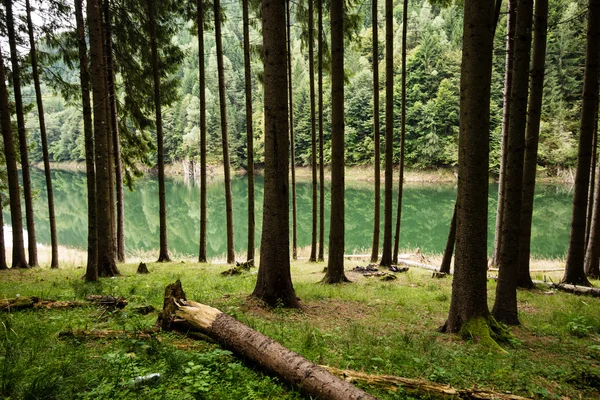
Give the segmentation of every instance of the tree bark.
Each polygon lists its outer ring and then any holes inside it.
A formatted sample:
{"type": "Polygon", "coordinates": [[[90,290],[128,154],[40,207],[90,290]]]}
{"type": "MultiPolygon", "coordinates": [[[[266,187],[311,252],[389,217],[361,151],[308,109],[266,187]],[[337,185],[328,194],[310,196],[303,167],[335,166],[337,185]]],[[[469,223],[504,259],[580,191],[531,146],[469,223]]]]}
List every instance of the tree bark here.
{"type": "Polygon", "coordinates": [[[297,387],[306,395],[312,398],[332,400],[373,400],[377,399],[347,382],[334,376],[323,368],[284,347],[279,343],[215,308],[191,301],[182,301],[176,312],[177,317],[182,318],[193,328],[215,340],[225,347],[244,358],[277,375],[287,382],[297,387]]]}
{"type": "Polygon", "coordinates": [[[89,0],[87,4],[87,10],[90,50],[91,72],[91,84],[94,103],[93,113],[95,155],[97,234],[98,258],[97,263],[99,276],[114,276],[119,274],[116,264],[113,233],[111,227],[111,220],[110,199],[111,191],[109,175],[109,165],[111,161],[111,155],[108,150],[108,135],[109,129],[106,103],[107,99],[105,66],[104,61],[102,33],[102,7],[101,0],[89,0]]]}
{"type": "Polygon", "coordinates": [[[380,130],[379,107],[379,61],[378,57],[379,53],[378,38],[378,9],[377,0],[372,0],[372,34],[373,48],[372,52],[373,62],[373,113],[374,135],[374,220],[373,237],[371,257],[371,262],[377,262],[379,255],[381,198],[381,173],[380,169],[381,165],[380,154],[380,130]]]}
{"type": "Polygon", "coordinates": [[[311,131],[311,147],[312,193],[312,219],[311,242],[311,249],[309,262],[317,262],[317,210],[318,206],[317,193],[317,166],[316,127],[315,98],[314,65],[314,16],[313,1],[311,0],[308,3],[308,29],[309,67],[309,83],[310,109],[311,131]]]}
{"type": "Polygon", "coordinates": [[[398,199],[397,208],[396,228],[395,233],[393,257],[392,260],[394,263],[398,263],[398,258],[400,234],[402,209],[403,191],[404,164],[405,152],[406,115],[406,46],[407,26],[408,0],[404,0],[403,4],[402,57],[402,79],[401,100],[402,104],[401,109],[401,131],[400,154],[399,177],[398,199]]]}
{"type": "Polygon", "coordinates": [[[291,43],[291,34],[290,29],[291,25],[290,4],[290,0],[286,0],[286,11],[287,25],[286,29],[287,39],[287,60],[288,76],[289,118],[290,146],[290,156],[292,187],[292,258],[297,261],[297,202],[296,198],[295,153],[294,125],[293,112],[293,90],[291,43]]]}
{"type": "Polygon", "coordinates": [[[92,112],[90,94],[90,79],[88,67],[89,63],[87,52],[86,38],[82,7],[82,0],[74,0],[77,30],[77,34],[79,50],[79,63],[83,113],[84,131],[84,139],[86,163],[88,218],[88,233],[87,254],[86,281],[98,281],[98,248],[97,229],[96,196],[95,155],[92,122],[92,112]]]}
{"type": "Polygon", "coordinates": [[[22,99],[20,68],[19,64],[13,13],[12,6],[12,0],[4,0],[6,16],[6,26],[8,37],[11,57],[13,89],[14,100],[18,131],[20,157],[22,173],[26,220],[28,243],[29,266],[34,267],[38,266],[37,253],[37,243],[35,231],[35,227],[33,201],[28,153],[27,136],[25,124],[25,118],[22,99]]]}
{"type": "Polygon", "coordinates": [[[59,267],[58,258],[58,244],[56,230],[56,223],[54,205],[54,199],[52,185],[52,180],[50,168],[48,147],[43,104],[37,60],[37,54],[32,21],[31,16],[31,9],[29,0],[26,0],[26,13],[28,30],[30,45],[30,55],[32,72],[34,84],[40,129],[45,177],[47,193],[51,242],[51,260],[50,267],[54,269],[59,267]]]}
{"type": "Polygon", "coordinates": [[[487,279],[487,222],[489,147],[489,110],[493,41],[493,26],[494,0],[465,0],[464,26],[460,92],[460,121],[458,173],[456,246],[455,267],[449,316],[443,330],[449,332],[460,332],[466,324],[479,319],[484,319],[487,323],[489,316],[486,285],[487,279]]]}
{"type": "MultiPolygon", "coordinates": [[[[586,220],[585,248],[587,252],[587,245],[589,244],[589,240],[591,231],[591,225],[594,202],[595,185],[596,175],[597,153],[597,146],[598,132],[597,121],[594,128],[594,133],[592,143],[592,156],[590,170],[590,178],[587,203],[586,220]]],[[[595,120],[598,121],[598,107],[597,105],[595,115],[595,120]]]]}
{"type": "Polygon", "coordinates": [[[248,14],[248,0],[242,0],[243,12],[244,48],[244,65],[245,87],[246,111],[247,154],[248,198],[248,235],[247,260],[254,260],[255,256],[255,229],[254,172],[253,134],[252,117],[252,103],[251,80],[250,52],[248,14]]]}
{"type": "Polygon", "coordinates": [[[206,191],[206,177],[207,173],[206,156],[206,101],[205,88],[206,84],[205,79],[204,30],[204,7],[203,0],[196,0],[197,14],[199,57],[199,84],[200,106],[200,160],[201,164],[200,183],[200,227],[199,250],[199,262],[203,263],[207,263],[206,242],[207,214],[206,191]]]}
{"type": "Polygon", "coordinates": [[[393,107],[393,4],[393,0],[385,0],[386,40],[385,50],[386,72],[386,96],[385,117],[386,121],[385,132],[385,172],[384,195],[384,236],[382,253],[382,257],[380,261],[380,266],[390,266],[392,263],[392,237],[393,183],[393,126],[394,122],[393,107]]]}
{"type": "Polygon", "coordinates": [[[456,228],[457,210],[458,206],[456,202],[454,208],[454,209],[451,221],[449,233],[442,261],[439,272],[447,274],[451,273],[450,272],[450,267],[454,250],[456,239],[456,228]]]}
{"type": "Polygon", "coordinates": [[[499,263],[502,240],[503,218],[505,201],[504,196],[505,190],[505,181],[506,159],[508,152],[508,135],[510,111],[510,102],[512,85],[514,53],[514,40],[516,24],[516,8],[517,0],[508,0],[507,17],[506,58],[504,89],[503,100],[503,114],[500,167],[499,176],[496,221],[493,252],[490,264],[495,267],[499,263]]]}
{"type": "Polygon", "coordinates": [[[4,238],[4,231],[3,208],[3,203],[2,205],[3,199],[0,193],[0,270],[5,270],[9,268],[6,262],[6,250],[4,238]]]}
{"type": "Polygon", "coordinates": [[[322,0],[317,0],[318,14],[318,108],[319,130],[319,248],[317,261],[324,261],[324,241],[325,219],[325,201],[324,168],[324,143],[323,120],[323,19],[322,0]]]}
{"type": "Polygon", "coordinates": [[[535,5],[534,31],[530,89],[526,132],[522,198],[521,223],[519,243],[519,259],[517,273],[517,287],[533,288],[534,285],[530,275],[530,260],[531,226],[533,209],[539,135],[542,104],[545,67],[548,7],[548,0],[536,0],[535,5]]]}
{"type": "Polygon", "coordinates": [[[529,78],[532,21],[533,13],[533,0],[518,0],[516,12],[516,23],[514,51],[514,66],[511,92],[507,155],[506,159],[504,204],[502,235],[502,244],[500,252],[498,282],[496,289],[496,297],[492,313],[496,319],[509,325],[519,325],[517,305],[517,296],[516,291],[519,260],[520,230],[523,193],[523,173],[525,142],[525,133],[527,122],[527,109],[529,78]]]}
{"type": "MultiPolygon", "coordinates": [[[[597,184],[595,189],[594,204],[590,225],[591,225],[589,242],[586,248],[584,263],[584,271],[587,277],[596,279],[600,278],[600,265],[599,261],[600,253],[600,184],[597,184]]],[[[598,175],[600,178],[600,170],[598,175]]]]}
{"type": "Polygon", "coordinates": [[[24,246],[22,220],[22,213],[20,199],[20,189],[18,177],[17,163],[10,114],[4,63],[1,52],[0,53],[0,114],[1,132],[3,137],[4,151],[7,171],[12,231],[12,268],[29,268],[25,255],[24,246]]]}
{"type": "Polygon", "coordinates": [[[215,33],[217,56],[220,113],[222,146],[223,156],[225,187],[226,213],[227,235],[227,263],[231,264],[235,262],[234,238],[234,228],[232,198],[230,170],[229,143],[227,123],[226,102],[225,82],[223,60],[223,52],[221,34],[221,17],[220,0],[214,0],[215,27],[215,33]]]}
{"type": "Polygon", "coordinates": [[[156,17],[155,2],[148,0],[147,4],[149,13],[149,30],[151,45],[152,68],[154,91],[154,102],[156,125],[157,149],[159,200],[159,219],[160,231],[159,256],[157,262],[167,262],[171,261],[168,250],[167,231],[166,200],[164,163],[163,125],[162,124],[161,87],[159,65],[159,60],[156,30],[156,17]]]}
{"type": "Polygon", "coordinates": [[[576,172],[570,237],[565,272],[562,283],[586,286],[591,285],[584,273],[584,248],[587,200],[592,149],[591,144],[593,136],[595,120],[595,112],[598,102],[598,85],[600,70],[600,26],[597,22],[600,18],[600,0],[590,0],[589,3],[585,70],[582,108],[581,115],[577,168],[576,172]]]}
{"type": "Polygon", "coordinates": [[[106,67],[109,98],[108,100],[111,130],[111,143],[112,157],[111,168],[114,161],[114,175],[111,174],[115,181],[115,185],[110,185],[113,189],[116,185],[116,202],[113,210],[116,210],[116,230],[114,231],[116,240],[116,254],[119,262],[125,262],[124,210],[123,175],[122,168],[118,119],[117,99],[116,97],[114,65],[112,51],[112,19],[110,13],[110,0],[104,0],[103,4],[105,29],[106,67]]]}
{"type": "Polygon", "coordinates": [[[272,2],[264,1],[262,6],[263,45],[264,53],[264,94],[265,128],[264,191],[263,218],[259,268],[256,285],[252,294],[271,306],[298,307],[299,305],[291,280],[289,248],[289,156],[287,84],[287,72],[285,67],[287,59],[285,38],[286,32],[286,6],[284,2],[272,2]]]}
{"type": "Polygon", "coordinates": [[[330,13],[331,23],[331,82],[332,116],[331,185],[330,231],[329,244],[328,267],[323,279],[323,283],[334,283],[349,282],[344,273],[345,220],[344,215],[344,119],[344,61],[343,0],[332,0],[330,13]]]}

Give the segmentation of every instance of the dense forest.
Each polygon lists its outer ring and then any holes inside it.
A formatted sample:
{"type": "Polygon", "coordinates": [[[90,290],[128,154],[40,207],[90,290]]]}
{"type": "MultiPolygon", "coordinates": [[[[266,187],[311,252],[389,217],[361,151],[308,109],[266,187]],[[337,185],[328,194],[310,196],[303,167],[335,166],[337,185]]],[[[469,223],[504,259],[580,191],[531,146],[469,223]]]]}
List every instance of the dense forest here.
{"type": "MultiPolygon", "coordinates": [[[[459,88],[463,17],[462,6],[439,7],[425,0],[409,1],[407,36],[407,87],[406,166],[422,168],[455,166],[458,158],[459,88]]],[[[547,63],[541,123],[538,164],[552,175],[565,168],[575,167],[585,51],[585,13],[588,5],[582,0],[556,0],[549,3],[547,63]]],[[[380,91],[382,97],[385,89],[384,42],[380,39],[379,54],[373,58],[371,10],[370,3],[362,2],[353,7],[355,25],[346,37],[345,64],[346,165],[372,164],[374,155],[373,128],[372,66],[374,59],[381,64],[380,91]]],[[[183,56],[169,77],[176,89],[173,100],[163,111],[165,158],[167,162],[199,159],[200,133],[199,122],[198,43],[193,33],[194,24],[182,18],[171,41],[183,51],[183,56]]],[[[76,99],[65,100],[61,93],[65,83],[79,84],[76,65],[56,61],[53,66],[44,68],[45,84],[43,88],[50,157],[54,161],[83,161],[85,156],[80,102],[76,99]]],[[[238,1],[221,2],[225,19],[222,30],[231,160],[233,167],[247,167],[245,106],[244,99],[244,70],[242,8],[238,1]]],[[[296,165],[309,165],[311,161],[310,97],[306,23],[306,2],[291,5],[292,20],[291,35],[296,165]]],[[[491,102],[490,171],[497,174],[499,168],[505,60],[506,16],[503,11],[495,35],[491,102]]],[[[214,35],[206,32],[204,42],[206,80],[208,159],[220,163],[222,153],[219,130],[220,110],[218,99],[217,61],[214,35]]],[[[260,165],[264,160],[264,122],[262,84],[258,78],[252,81],[254,150],[255,162],[260,165]]],[[[398,132],[400,124],[400,40],[402,33],[402,10],[399,4],[394,10],[394,59],[395,125],[398,132]]],[[[331,103],[330,78],[327,72],[324,76],[324,156],[326,165],[330,163],[330,115],[331,103]]],[[[42,161],[42,152],[36,108],[32,107],[27,117],[32,161],[42,161]]],[[[255,16],[250,19],[251,65],[254,76],[261,77],[260,34],[255,16]]],[[[154,127],[148,127],[147,134],[149,155],[140,159],[155,165],[154,127]]],[[[23,90],[26,103],[35,101],[33,86],[23,90]]],[[[400,136],[395,136],[394,163],[400,160],[400,136]]],[[[125,107],[124,86],[117,84],[119,106],[125,107]]],[[[44,50],[50,54],[58,51],[42,40],[44,50]]],[[[382,39],[384,22],[381,18],[378,28],[382,39]]],[[[324,28],[328,30],[328,13],[324,13],[324,28]]],[[[379,15],[383,15],[383,2],[379,2],[379,15]]],[[[324,67],[329,69],[329,60],[326,55],[324,67]]],[[[127,149],[127,139],[122,137],[123,145],[127,149]]],[[[329,32],[324,32],[325,41],[329,40],[329,32]]],[[[379,108],[383,119],[384,103],[379,108]]]]}

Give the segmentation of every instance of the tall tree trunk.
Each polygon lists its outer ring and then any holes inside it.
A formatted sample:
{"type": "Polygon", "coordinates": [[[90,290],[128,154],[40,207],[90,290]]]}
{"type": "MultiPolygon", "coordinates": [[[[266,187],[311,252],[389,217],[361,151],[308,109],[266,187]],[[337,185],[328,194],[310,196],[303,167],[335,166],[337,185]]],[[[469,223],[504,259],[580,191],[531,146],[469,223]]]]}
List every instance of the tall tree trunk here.
{"type": "Polygon", "coordinates": [[[533,0],[519,0],[516,11],[516,20],[514,66],[510,105],[510,117],[508,137],[508,152],[506,160],[505,177],[505,208],[503,214],[502,244],[500,252],[498,282],[496,289],[496,297],[492,313],[496,319],[509,325],[519,325],[517,305],[517,295],[516,290],[519,259],[520,232],[523,192],[523,173],[525,142],[525,133],[527,122],[527,110],[529,79],[533,0]]]}
{"type": "Polygon", "coordinates": [[[406,115],[406,46],[407,24],[408,0],[404,0],[403,7],[403,25],[402,48],[402,79],[401,100],[402,104],[401,111],[401,132],[399,178],[398,200],[397,207],[397,214],[393,255],[393,262],[398,263],[398,257],[402,210],[403,188],[404,167],[405,149],[406,115]]]}
{"type": "Polygon", "coordinates": [[[322,0],[317,0],[318,14],[318,108],[319,130],[319,242],[318,261],[324,261],[324,245],[325,211],[324,164],[324,151],[323,114],[323,19],[322,0]]]}
{"type": "Polygon", "coordinates": [[[0,195],[0,270],[4,270],[8,269],[8,267],[6,261],[6,251],[4,237],[4,228],[3,211],[3,207],[2,203],[3,201],[1,193],[0,195]]]}
{"type": "MultiPolygon", "coordinates": [[[[111,130],[111,143],[112,155],[114,163],[114,175],[110,174],[115,180],[116,192],[116,202],[114,210],[116,210],[116,228],[115,233],[117,258],[120,263],[125,261],[124,211],[123,175],[121,157],[117,102],[116,95],[114,65],[112,51],[112,19],[110,13],[110,0],[104,0],[103,4],[105,31],[106,67],[109,99],[109,110],[111,130]]],[[[111,161],[111,167],[113,166],[111,161]]]]}
{"type": "Polygon", "coordinates": [[[344,232],[345,228],[344,213],[344,90],[344,53],[343,0],[332,0],[330,12],[331,26],[331,78],[332,118],[331,185],[331,194],[329,251],[327,272],[323,279],[323,283],[339,283],[348,281],[344,273],[344,247],[345,243],[344,232]]]}
{"type": "Polygon", "coordinates": [[[54,199],[52,185],[52,180],[50,168],[48,147],[43,105],[39,74],[38,70],[36,46],[35,42],[31,12],[30,1],[26,0],[26,11],[28,30],[30,45],[30,56],[36,99],[40,129],[45,177],[47,193],[51,242],[51,268],[58,268],[58,244],[56,230],[56,223],[54,205],[54,199]]]}
{"type": "MultiPolygon", "coordinates": [[[[224,169],[226,209],[227,237],[227,263],[235,263],[234,242],[234,229],[230,169],[229,144],[227,125],[226,102],[225,82],[223,60],[223,52],[221,34],[220,0],[214,0],[215,27],[215,31],[217,55],[218,80],[219,90],[219,97],[221,120],[221,131],[224,169]]],[[[285,66],[285,63],[280,66],[285,66]]]]}
{"type": "Polygon", "coordinates": [[[21,205],[20,200],[20,189],[18,175],[17,163],[10,115],[8,94],[6,86],[6,79],[4,63],[0,50],[0,114],[1,132],[3,137],[4,151],[7,171],[12,231],[12,268],[29,268],[25,255],[24,246],[21,205]]]}
{"type": "Polygon", "coordinates": [[[457,201],[460,206],[457,211],[456,254],[451,301],[448,319],[443,329],[448,332],[460,332],[464,326],[481,319],[488,320],[489,316],[486,285],[487,277],[487,236],[489,144],[489,112],[493,40],[493,24],[494,4],[493,0],[465,0],[464,25],[461,79],[459,152],[457,201]]]}
{"type": "Polygon", "coordinates": [[[454,209],[451,221],[449,233],[442,261],[439,272],[449,274],[450,272],[450,267],[455,245],[456,237],[456,229],[457,209],[458,207],[456,202],[454,208],[454,209]]]}
{"type": "Polygon", "coordinates": [[[255,251],[255,238],[254,183],[254,165],[253,142],[252,111],[251,73],[250,66],[250,54],[248,18],[248,0],[242,0],[243,10],[244,49],[244,64],[245,86],[246,108],[247,155],[247,161],[248,165],[247,169],[248,175],[248,243],[247,260],[253,260],[255,251]]]}
{"type": "Polygon", "coordinates": [[[593,136],[595,120],[595,112],[598,102],[598,85],[600,70],[600,26],[597,22],[600,18],[600,0],[589,0],[585,71],[578,154],[577,169],[576,173],[570,236],[565,273],[562,283],[590,286],[584,271],[584,248],[586,217],[586,204],[589,185],[590,166],[592,149],[591,144],[593,136]]]}
{"type": "MultiPolygon", "coordinates": [[[[591,220],[588,224],[591,225],[589,241],[586,248],[584,263],[584,271],[588,278],[599,279],[600,277],[600,201],[600,183],[597,183],[595,187],[594,204],[591,220]]],[[[598,176],[600,179],[600,171],[598,176]]]]}
{"type": "Polygon", "coordinates": [[[206,244],[207,209],[206,198],[206,177],[207,173],[206,158],[206,115],[205,76],[204,34],[204,7],[203,0],[196,0],[197,12],[198,37],[199,55],[199,84],[200,106],[200,161],[201,165],[200,182],[200,227],[199,250],[199,262],[203,263],[207,263],[206,244]]]}
{"type": "Polygon", "coordinates": [[[384,236],[382,254],[380,265],[389,267],[392,263],[392,221],[393,199],[393,128],[394,121],[393,108],[393,0],[385,0],[386,40],[385,52],[386,68],[386,96],[385,117],[386,121],[385,132],[385,170],[384,205],[384,236]]]}
{"type": "Polygon", "coordinates": [[[262,5],[262,16],[264,59],[264,99],[265,121],[264,190],[263,219],[259,270],[253,295],[264,301],[271,306],[299,307],[291,279],[289,249],[289,169],[288,106],[287,98],[286,43],[280,39],[286,36],[286,6],[283,1],[275,2],[264,1],[262,5]]]}
{"type": "Polygon", "coordinates": [[[111,158],[108,147],[109,118],[106,114],[106,103],[107,99],[105,67],[104,62],[102,32],[102,7],[101,0],[88,0],[87,10],[90,50],[91,74],[91,84],[94,103],[94,116],[93,121],[94,129],[96,188],[97,237],[98,249],[98,276],[113,276],[119,274],[116,264],[113,233],[111,227],[110,195],[112,190],[110,186],[109,169],[111,158]]]}
{"type": "Polygon", "coordinates": [[[8,34],[9,44],[11,57],[13,90],[17,121],[21,167],[22,171],[24,198],[25,202],[26,220],[28,240],[28,246],[29,264],[32,268],[38,266],[37,253],[37,244],[35,228],[33,202],[28,151],[27,138],[21,88],[20,66],[19,64],[12,6],[12,0],[4,0],[6,15],[6,27],[8,34]]]}
{"type": "Polygon", "coordinates": [[[293,96],[292,73],[291,37],[290,0],[286,0],[286,12],[287,24],[286,28],[287,40],[287,57],[288,79],[287,85],[289,93],[288,95],[289,101],[289,121],[290,143],[290,160],[291,168],[292,190],[292,258],[297,261],[297,210],[296,187],[295,164],[295,149],[294,130],[293,107],[293,96]]]}
{"type": "Polygon", "coordinates": [[[508,0],[507,13],[506,59],[505,66],[505,75],[503,101],[503,116],[502,129],[501,152],[500,169],[499,174],[496,222],[493,252],[490,264],[495,266],[499,263],[502,240],[503,218],[505,202],[505,181],[506,159],[508,152],[508,135],[510,111],[510,102],[512,85],[514,53],[514,40],[516,25],[516,10],[517,0],[508,0]]]}
{"type": "Polygon", "coordinates": [[[86,38],[82,6],[82,0],[74,0],[77,30],[77,34],[79,50],[79,62],[83,112],[85,153],[86,161],[87,194],[88,212],[88,235],[87,254],[86,281],[98,281],[98,243],[97,228],[96,195],[95,155],[92,122],[92,112],[90,94],[90,79],[88,67],[89,63],[87,52],[86,38]]]}
{"type": "MultiPolygon", "coordinates": [[[[598,126],[596,122],[594,126],[594,133],[592,143],[592,157],[590,171],[591,176],[590,178],[588,196],[587,202],[586,221],[586,232],[585,239],[586,253],[587,251],[587,246],[589,243],[591,231],[593,209],[594,205],[594,199],[595,187],[596,175],[597,153],[598,126]]],[[[598,105],[595,112],[595,120],[598,121],[598,105]]]]}
{"type": "Polygon", "coordinates": [[[311,140],[311,158],[312,180],[312,225],[311,250],[309,260],[311,262],[317,262],[317,187],[318,183],[317,178],[317,152],[316,143],[315,98],[314,67],[314,16],[313,1],[311,0],[308,3],[308,37],[309,59],[309,73],[310,87],[309,91],[310,99],[311,140]]]}
{"type": "Polygon", "coordinates": [[[529,100],[526,134],[522,197],[521,222],[519,245],[519,258],[517,274],[517,287],[533,288],[534,285],[530,275],[530,260],[531,226],[533,209],[540,125],[545,67],[548,8],[548,0],[536,0],[535,5],[533,52],[529,100]]]}
{"type": "Polygon", "coordinates": [[[378,39],[378,9],[377,0],[372,0],[372,34],[373,48],[372,52],[373,62],[373,114],[374,136],[374,220],[373,237],[371,257],[371,262],[377,262],[379,255],[380,228],[381,192],[381,181],[380,177],[381,173],[380,169],[381,165],[380,154],[380,131],[379,108],[379,61],[378,56],[379,52],[378,39]]]}
{"type": "Polygon", "coordinates": [[[159,59],[156,34],[156,5],[153,1],[148,0],[149,20],[149,29],[151,45],[152,68],[154,91],[154,102],[156,125],[157,147],[158,175],[159,197],[159,204],[160,238],[158,262],[171,262],[168,251],[167,232],[166,199],[165,183],[164,160],[164,150],[163,139],[161,87],[159,65],[159,59]]]}

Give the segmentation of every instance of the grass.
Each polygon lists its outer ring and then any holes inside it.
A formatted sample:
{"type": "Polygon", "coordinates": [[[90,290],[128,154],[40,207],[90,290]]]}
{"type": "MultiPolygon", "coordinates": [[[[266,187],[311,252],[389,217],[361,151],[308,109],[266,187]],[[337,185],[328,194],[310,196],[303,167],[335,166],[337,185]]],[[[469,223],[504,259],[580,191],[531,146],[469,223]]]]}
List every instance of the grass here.
{"type": "MultiPolygon", "coordinates": [[[[153,305],[160,310],[165,286],[180,277],[188,298],[219,308],[315,362],[375,374],[388,374],[429,380],[463,388],[480,387],[540,399],[588,399],[600,397],[600,300],[542,289],[518,292],[521,327],[511,329],[516,339],[504,346],[508,354],[493,353],[479,344],[455,336],[435,333],[447,316],[451,294],[451,279],[432,279],[429,271],[412,268],[394,281],[386,282],[348,272],[348,277],[355,283],[332,286],[319,285],[324,264],[298,262],[291,265],[294,285],[303,306],[302,310],[266,309],[249,297],[256,281],[256,271],[233,277],[220,276],[226,265],[201,265],[188,261],[184,263],[148,264],[150,275],[135,275],[136,264],[119,265],[123,276],[89,284],[81,280],[85,270],[76,264],[56,270],[39,269],[0,272],[0,297],[31,295],[62,300],[81,299],[90,294],[107,294],[126,297],[130,303],[124,310],[107,313],[97,308],[26,311],[0,315],[0,398],[29,399],[303,399],[296,389],[246,363],[212,343],[183,338],[170,333],[160,333],[151,340],[119,339],[96,341],[63,340],[58,338],[58,332],[79,329],[123,329],[132,331],[150,328],[156,320],[156,314],[142,316],[133,311],[136,306],[153,305]],[[159,381],[137,386],[131,380],[152,373],[161,373],[159,381]]],[[[401,391],[383,391],[365,387],[367,391],[383,399],[412,398],[401,391]]],[[[493,305],[495,282],[488,282],[488,304],[493,305]]],[[[346,270],[365,262],[348,260],[346,270]]]]}

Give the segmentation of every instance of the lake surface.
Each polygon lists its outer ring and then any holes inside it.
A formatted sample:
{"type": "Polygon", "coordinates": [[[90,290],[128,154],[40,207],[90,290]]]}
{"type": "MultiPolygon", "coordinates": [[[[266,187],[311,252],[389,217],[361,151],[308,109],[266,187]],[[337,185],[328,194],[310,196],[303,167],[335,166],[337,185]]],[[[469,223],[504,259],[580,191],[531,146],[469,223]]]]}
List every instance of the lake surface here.
{"type": "MultiPolygon", "coordinates": [[[[401,248],[420,248],[422,252],[442,253],[444,249],[456,195],[455,184],[405,184],[402,218],[401,248]]],[[[571,212],[572,193],[570,187],[562,185],[538,185],[535,197],[532,238],[532,255],[544,257],[564,257],[567,249],[571,212]]],[[[158,181],[153,177],[147,177],[137,181],[133,192],[125,190],[125,236],[127,253],[156,250],[159,244],[158,181]]],[[[85,174],[54,170],[53,177],[59,245],[85,249],[87,237],[87,211],[85,174]]],[[[168,179],[166,185],[168,232],[168,242],[171,253],[194,256],[198,254],[199,228],[199,187],[193,183],[186,183],[182,180],[168,179]]],[[[373,190],[370,183],[346,182],[346,253],[370,253],[373,225],[373,190]]],[[[224,184],[216,180],[208,183],[207,191],[208,217],[207,236],[208,257],[222,256],[226,251],[224,184]]],[[[247,233],[247,178],[237,176],[232,182],[236,252],[245,252],[247,233]]],[[[36,232],[38,241],[43,244],[50,244],[47,202],[43,173],[38,170],[32,170],[32,179],[36,196],[35,204],[36,232]]],[[[298,231],[298,247],[310,246],[311,234],[311,184],[307,181],[297,183],[298,231]]],[[[497,197],[497,185],[489,185],[488,250],[492,251],[497,197]]],[[[260,246],[263,194],[263,177],[257,177],[255,194],[256,208],[256,247],[260,246]]],[[[329,207],[330,200],[327,181],[325,194],[326,208],[326,246],[328,241],[329,207]]],[[[4,214],[6,223],[10,225],[10,216],[6,208],[4,214]]],[[[383,219],[380,232],[383,240],[383,219]]],[[[398,196],[394,191],[394,202],[398,196]]]]}

